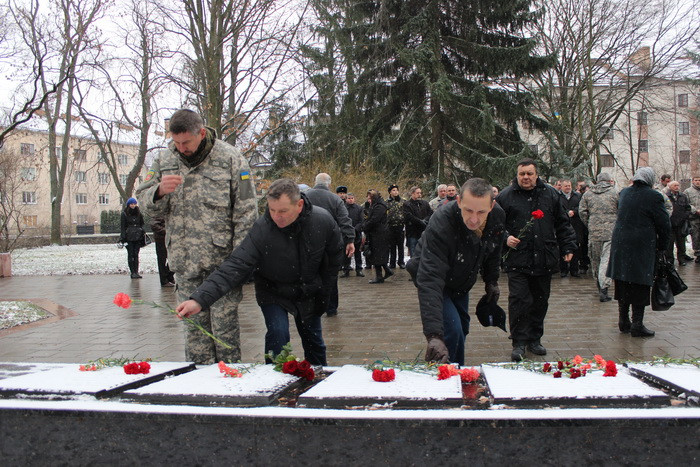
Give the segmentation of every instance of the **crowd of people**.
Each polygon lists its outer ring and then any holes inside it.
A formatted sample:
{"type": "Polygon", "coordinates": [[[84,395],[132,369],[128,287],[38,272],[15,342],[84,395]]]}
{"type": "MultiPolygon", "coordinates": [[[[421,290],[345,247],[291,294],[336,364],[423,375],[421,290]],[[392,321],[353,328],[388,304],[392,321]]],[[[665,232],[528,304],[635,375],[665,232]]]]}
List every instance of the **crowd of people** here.
{"type": "Polygon", "coordinates": [[[685,237],[691,233],[696,262],[700,262],[700,177],[693,177],[692,186],[682,194],[679,183],[663,175],[656,187],[653,169],[640,168],[627,188],[618,192],[609,173],[600,173],[593,186],[564,179],[545,183],[534,159],[519,161],[513,181],[501,190],[478,177],[461,184],[438,185],[437,196],[425,202],[421,186],[410,187],[403,199],[399,185],[388,185],[386,200],[378,189],[368,189],[363,203],[342,184],[333,189],[330,174],[318,173],[312,189],[288,179],[274,180],[266,194],[267,208],[258,218],[249,166],[237,150],[218,139],[195,112],[180,109],[171,119],[172,143],[154,163],[136,194],[144,209],[167,225],[167,251],[177,284],[178,315],[192,318],[230,346],[222,347],[193,328],[186,331],[186,358],[201,364],[240,359],[237,310],[243,284],[253,277],[257,301],[266,320],[265,352],[279,353],[289,340],[289,314],[293,318],[309,363],[326,365],[326,349],[322,334],[321,315],[334,316],[338,314],[338,277],[365,276],[364,269],[375,270],[369,284],[381,284],[395,274],[395,268],[407,269],[416,287],[428,361],[464,363],[465,343],[469,330],[469,294],[480,276],[485,290],[475,310],[481,324],[509,328],[513,361],[522,361],[528,354],[547,355],[542,340],[553,274],[579,278],[591,268],[601,303],[612,299],[608,289],[613,285],[619,311],[619,331],[637,338],[655,335],[643,325],[644,309],[648,305],[657,254],[672,256],[675,244],[679,266],[693,259],[685,253],[685,237]],[[498,305],[500,273],[507,274],[508,288],[507,313],[498,305]]]}

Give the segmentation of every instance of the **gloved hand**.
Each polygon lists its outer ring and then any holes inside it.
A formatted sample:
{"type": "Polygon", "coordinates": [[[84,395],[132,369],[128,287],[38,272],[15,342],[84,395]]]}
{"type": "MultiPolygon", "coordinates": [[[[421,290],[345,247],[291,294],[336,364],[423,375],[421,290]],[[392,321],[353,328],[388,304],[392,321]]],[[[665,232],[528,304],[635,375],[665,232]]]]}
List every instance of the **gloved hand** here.
{"type": "Polygon", "coordinates": [[[486,301],[489,302],[497,302],[500,296],[500,290],[497,282],[490,282],[485,284],[485,290],[487,298],[486,301]]]}
{"type": "Polygon", "coordinates": [[[428,362],[434,361],[440,363],[448,363],[449,353],[447,348],[442,338],[437,336],[429,336],[428,339],[427,348],[425,356],[425,360],[428,362]]]}

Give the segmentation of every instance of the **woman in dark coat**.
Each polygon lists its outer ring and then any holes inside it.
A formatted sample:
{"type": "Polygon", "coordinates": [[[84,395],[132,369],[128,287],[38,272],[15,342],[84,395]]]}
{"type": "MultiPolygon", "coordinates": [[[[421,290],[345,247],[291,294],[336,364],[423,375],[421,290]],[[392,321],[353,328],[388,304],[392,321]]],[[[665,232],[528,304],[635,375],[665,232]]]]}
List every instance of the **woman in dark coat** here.
{"type": "Polygon", "coordinates": [[[387,220],[387,206],[379,193],[376,190],[372,189],[367,192],[369,207],[367,217],[364,222],[362,230],[365,232],[371,253],[367,258],[367,263],[375,267],[376,273],[376,277],[368,282],[372,284],[381,283],[393,274],[387,266],[390,251],[389,240],[389,234],[387,220]],[[385,275],[381,274],[384,269],[385,275]]]}
{"type": "Polygon", "coordinates": [[[630,332],[633,337],[652,337],[655,333],[643,326],[644,308],[650,304],[650,292],[653,281],[655,264],[657,252],[663,252],[669,243],[671,229],[669,217],[665,208],[663,196],[652,188],[656,178],[653,169],[645,167],[638,170],[633,179],[633,185],[620,192],[617,218],[612,237],[610,259],[606,275],[615,281],[615,298],[618,302],[619,310],[619,330],[623,333],[630,332]],[[630,324],[629,311],[632,306],[632,321],[630,324]]]}
{"type": "Polygon", "coordinates": [[[126,244],[126,248],[128,256],[128,263],[132,279],[143,278],[138,272],[139,266],[139,252],[141,247],[145,245],[145,232],[143,228],[144,220],[138,206],[138,201],[134,198],[129,198],[121,215],[121,229],[120,242],[126,244]]]}

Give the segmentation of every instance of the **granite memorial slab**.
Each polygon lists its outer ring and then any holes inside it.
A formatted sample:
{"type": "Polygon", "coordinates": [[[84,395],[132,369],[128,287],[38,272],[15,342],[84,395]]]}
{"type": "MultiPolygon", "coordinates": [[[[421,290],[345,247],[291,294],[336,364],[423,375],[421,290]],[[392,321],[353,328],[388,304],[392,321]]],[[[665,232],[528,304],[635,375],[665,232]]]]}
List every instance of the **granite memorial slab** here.
{"type": "Polygon", "coordinates": [[[700,398],[700,368],[694,365],[686,364],[670,364],[666,365],[650,364],[631,364],[630,362],[627,366],[631,374],[656,386],[668,389],[677,394],[685,394],[688,398],[693,397],[697,399],[700,398]]]}
{"type": "Polygon", "coordinates": [[[42,363],[20,362],[0,362],[0,380],[49,370],[65,366],[65,364],[59,363],[42,363]]]}
{"type": "Polygon", "coordinates": [[[123,399],[142,402],[195,405],[238,406],[254,406],[269,405],[280,397],[284,392],[293,388],[302,381],[299,377],[275,371],[273,365],[231,364],[227,367],[242,371],[242,377],[227,377],[221,373],[218,364],[213,364],[179,376],[168,378],[150,385],[127,391],[123,395],[123,399]]]}
{"type": "Polygon", "coordinates": [[[111,397],[126,390],[139,387],[165,378],[193,370],[196,366],[192,363],[174,362],[150,362],[151,369],[148,374],[126,374],[121,366],[108,367],[95,371],[79,371],[79,364],[65,364],[43,371],[37,371],[0,380],[0,397],[28,396],[54,398],[54,399],[67,398],[82,395],[88,395],[98,398],[111,397]]]}
{"type": "Polygon", "coordinates": [[[568,377],[554,378],[551,373],[536,372],[523,368],[509,368],[493,365],[482,365],[482,373],[485,379],[494,404],[502,404],[510,406],[542,406],[566,408],[572,406],[610,406],[631,407],[669,404],[669,395],[648,385],[627,373],[624,369],[620,369],[615,377],[604,377],[602,371],[591,371],[586,376],[573,379],[568,377]]]}
{"type": "Polygon", "coordinates": [[[377,382],[372,379],[372,371],[362,366],[345,365],[298,397],[297,406],[335,408],[384,405],[390,407],[423,407],[430,408],[460,406],[463,400],[461,379],[457,376],[442,380],[438,380],[436,375],[396,369],[394,382],[377,382]]]}

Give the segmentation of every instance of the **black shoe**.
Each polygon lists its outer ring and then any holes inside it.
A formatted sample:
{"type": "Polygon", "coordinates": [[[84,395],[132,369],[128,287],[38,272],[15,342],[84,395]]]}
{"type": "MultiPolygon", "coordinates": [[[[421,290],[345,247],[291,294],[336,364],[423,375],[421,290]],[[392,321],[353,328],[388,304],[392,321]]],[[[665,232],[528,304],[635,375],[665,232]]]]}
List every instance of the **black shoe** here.
{"type": "Polygon", "coordinates": [[[360,269],[356,270],[356,276],[359,277],[365,277],[365,276],[364,272],[360,269]]]}
{"type": "Polygon", "coordinates": [[[395,269],[396,267],[396,265],[391,265],[390,263],[389,268],[390,269],[395,269]]]}
{"type": "Polygon", "coordinates": [[[533,354],[542,356],[547,354],[546,348],[545,348],[538,342],[535,342],[528,344],[528,350],[533,353],[533,354]]]}
{"type": "Polygon", "coordinates": [[[513,348],[511,355],[511,360],[515,362],[519,362],[523,360],[525,355],[526,350],[525,349],[525,345],[514,345],[513,348]]]}
{"type": "Polygon", "coordinates": [[[693,261],[694,259],[694,258],[686,254],[682,256],[685,261],[693,261]]]}
{"type": "Polygon", "coordinates": [[[337,316],[338,312],[337,310],[333,311],[327,311],[326,314],[328,317],[332,317],[337,316]]]}
{"type": "Polygon", "coordinates": [[[650,330],[641,324],[632,323],[630,333],[632,337],[653,337],[655,334],[655,332],[650,330]]]}
{"type": "Polygon", "coordinates": [[[567,277],[568,275],[569,274],[564,272],[560,274],[560,277],[563,278],[567,277]]]}
{"type": "Polygon", "coordinates": [[[348,276],[349,278],[350,272],[349,270],[345,270],[344,272],[343,270],[343,275],[341,277],[347,278],[348,276]]]}
{"type": "Polygon", "coordinates": [[[578,278],[579,278],[582,276],[578,273],[571,273],[571,277],[578,278]]]}
{"type": "Polygon", "coordinates": [[[143,277],[137,273],[131,273],[131,278],[134,279],[139,279],[143,277]]]}
{"type": "Polygon", "coordinates": [[[377,284],[382,283],[384,282],[384,278],[378,277],[380,278],[376,278],[369,281],[370,284],[377,284]]]}
{"type": "Polygon", "coordinates": [[[599,293],[599,301],[602,302],[607,302],[612,300],[612,298],[608,296],[608,289],[607,287],[605,288],[600,290],[599,293]]]}
{"type": "Polygon", "coordinates": [[[399,268],[402,269],[406,269],[406,268],[405,264],[399,264],[399,268]]]}
{"type": "Polygon", "coordinates": [[[384,279],[386,279],[394,275],[395,273],[390,270],[387,270],[384,276],[384,279]]]}

